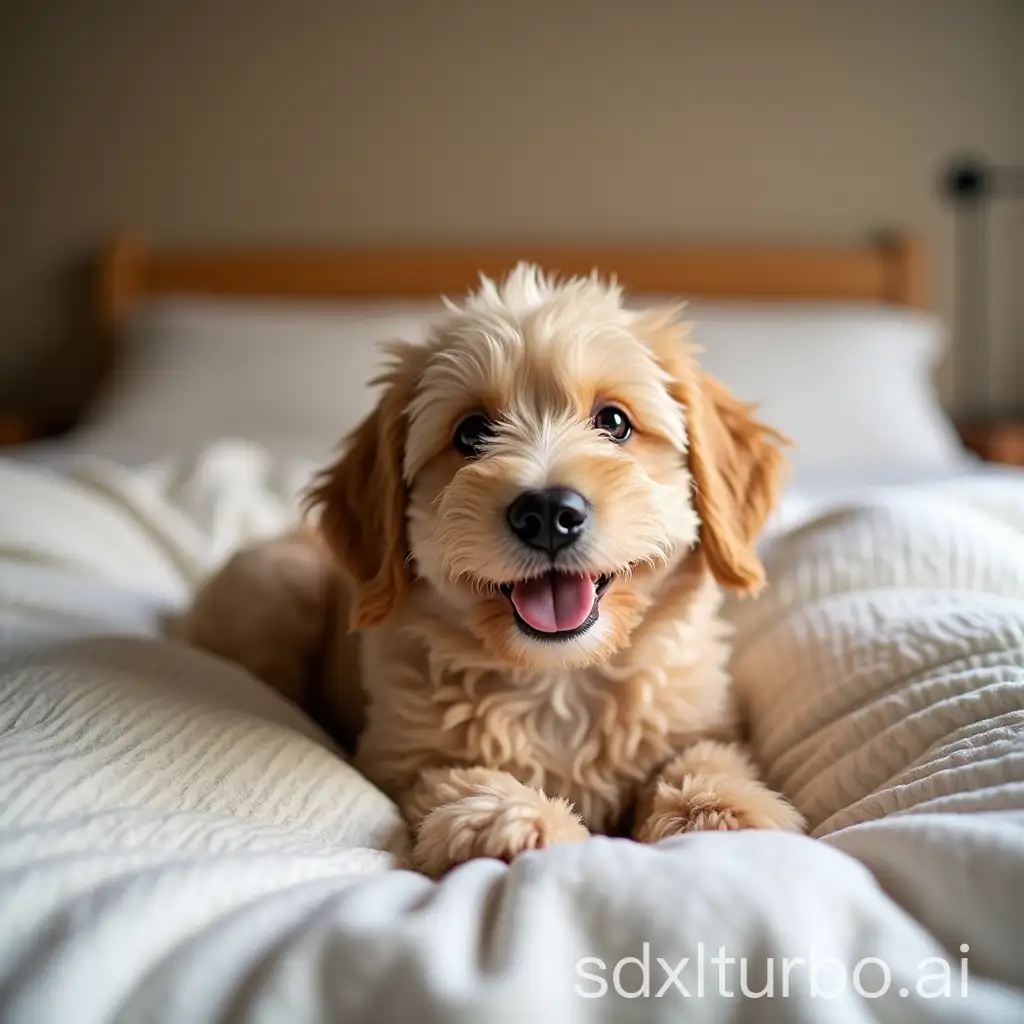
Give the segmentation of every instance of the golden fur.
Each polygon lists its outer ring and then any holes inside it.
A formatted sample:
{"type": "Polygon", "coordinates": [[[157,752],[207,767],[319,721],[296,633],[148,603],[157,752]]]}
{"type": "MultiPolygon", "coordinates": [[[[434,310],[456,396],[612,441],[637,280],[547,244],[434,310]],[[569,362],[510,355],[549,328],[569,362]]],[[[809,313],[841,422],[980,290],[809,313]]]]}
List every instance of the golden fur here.
{"type": "Polygon", "coordinates": [[[719,618],[722,588],[754,593],[764,583],[756,539],[777,498],[784,440],[718,383],[700,372],[678,309],[630,310],[617,287],[593,278],[557,282],[523,265],[499,286],[491,281],[439,319],[425,345],[394,344],[378,407],[350,437],[339,460],[320,475],[308,495],[319,525],[240,553],[201,590],[184,626],[191,641],[244,664],[356,742],[356,766],[398,801],[414,831],[415,863],[434,876],[473,856],[512,858],[522,851],[624,829],[648,843],[688,829],[800,828],[799,814],[763,785],[741,747],[728,673],[729,633],[719,618]],[[503,512],[522,490],[571,487],[587,497],[592,511],[584,540],[557,555],[565,571],[612,577],[593,626],[574,638],[545,643],[519,629],[503,584],[544,574],[551,566],[510,531],[503,512]],[[488,416],[494,432],[475,459],[459,453],[451,442],[459,421],[472,412],[488,416]],[[593,427],[594,411],[609,402],[626,412],[634,430],[622,445],[593,427]]]}

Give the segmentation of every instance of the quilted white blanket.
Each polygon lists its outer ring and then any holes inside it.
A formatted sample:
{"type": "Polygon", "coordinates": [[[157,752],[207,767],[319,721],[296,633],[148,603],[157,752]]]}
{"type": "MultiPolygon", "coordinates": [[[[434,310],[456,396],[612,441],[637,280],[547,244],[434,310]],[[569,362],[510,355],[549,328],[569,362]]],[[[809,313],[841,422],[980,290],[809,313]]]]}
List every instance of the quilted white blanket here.
{"type": "Polygon", "coordinates": [[[162,618],[179,607],[195,580],[237,544],[285,525],[308,467],[276,465],[250,446],[225,443],[188,462],[156,464],[131,473],[111,465],[80,463],[73,474],[0,463],[0,1020],[35,1024],[107,1021],[552,1021],[1020,1021],[1024,1007],[1024,480],[995,478],[879,492],[774,536],[764,549],[772,587],[763,598],[730,609],[737,627],[735,674],[755,727],[754,743],[769,775],[807,813],[814,837],[714,833],[676,839],[651,849],[611,838],[524,857],[512,865],[472,862],[437,885],[400,867],[404,835],[394,807],[341,760],[315,726],[240,670],[160,638],[162,618]]]}

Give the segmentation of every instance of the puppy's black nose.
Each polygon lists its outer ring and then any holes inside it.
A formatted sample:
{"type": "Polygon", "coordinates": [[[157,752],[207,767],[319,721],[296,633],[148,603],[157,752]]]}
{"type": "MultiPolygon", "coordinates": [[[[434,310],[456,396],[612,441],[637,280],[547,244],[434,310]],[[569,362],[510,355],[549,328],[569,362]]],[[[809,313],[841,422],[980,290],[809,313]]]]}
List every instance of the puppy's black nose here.
{"type": "Polygon", "coordinates": [[[566,488],[552,488],[544,490],[527,491],[520,495],[508,508],[508,522],[515,535],[528,546],[554,555],[559,551],[575,542],[586,527],[588,512],[587,502],[583,496],[577,492],[566,488]]]}

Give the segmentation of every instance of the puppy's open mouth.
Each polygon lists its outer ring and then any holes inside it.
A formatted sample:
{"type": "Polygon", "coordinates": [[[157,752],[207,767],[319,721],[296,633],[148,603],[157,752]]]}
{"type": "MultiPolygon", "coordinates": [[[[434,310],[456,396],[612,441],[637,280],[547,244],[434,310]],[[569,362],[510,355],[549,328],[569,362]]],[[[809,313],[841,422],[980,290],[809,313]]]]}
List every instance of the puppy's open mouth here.
{"type": "Polygon", "coordinates": [[[553,570],[542,576],[501,585],[500,590],[510,601],[516,623],[523,633],[533,638],[546,641],[562,641],[580,637],[598,621],[600,600],[612,582],[612,575],[595,576],[587,573],[575,573],[553,570]]]}

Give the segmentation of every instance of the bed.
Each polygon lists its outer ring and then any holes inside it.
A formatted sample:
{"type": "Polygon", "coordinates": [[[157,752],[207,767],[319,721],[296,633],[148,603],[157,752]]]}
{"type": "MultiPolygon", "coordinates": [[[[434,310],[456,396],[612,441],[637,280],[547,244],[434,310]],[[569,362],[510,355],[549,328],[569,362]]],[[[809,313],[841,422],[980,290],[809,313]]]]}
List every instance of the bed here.
{"type": "Polygon", "coordinates": [[[1024,478],[969,457],[936,400],[930,374],[946,343],[941,322],[927,310],[922,247],[903,237],[837,248],[569,248],[162,252],[121,236],[105,253],[98,307],[111,373],[91,413],[69,438],[6,451],[0,474],[0,1019],[11,1022],[252,1020],[437,1021],[1020,1020],[1024,1010],[1024,478]],[[686,296],[708,366],[796,440],[794,479],[762,543],[771,587],[761,599],[729,605],[737,635],[733,669],[764,771],[808,816],[811,836],[701,834],[646,847],[610,837],[519,858],[513,865],[473,861],[437,884],[405,869],[406,835],[394,806],[353,770],[314,723],[239,669],[174,641],[173,620],[195,583],[240,544],[287,526],[303,483],[371,403],[376,340],[421,335],[441,293],[456,295],[524,255],[563,272],[613,271],[641,302],[656,296],[686,296]]]}

